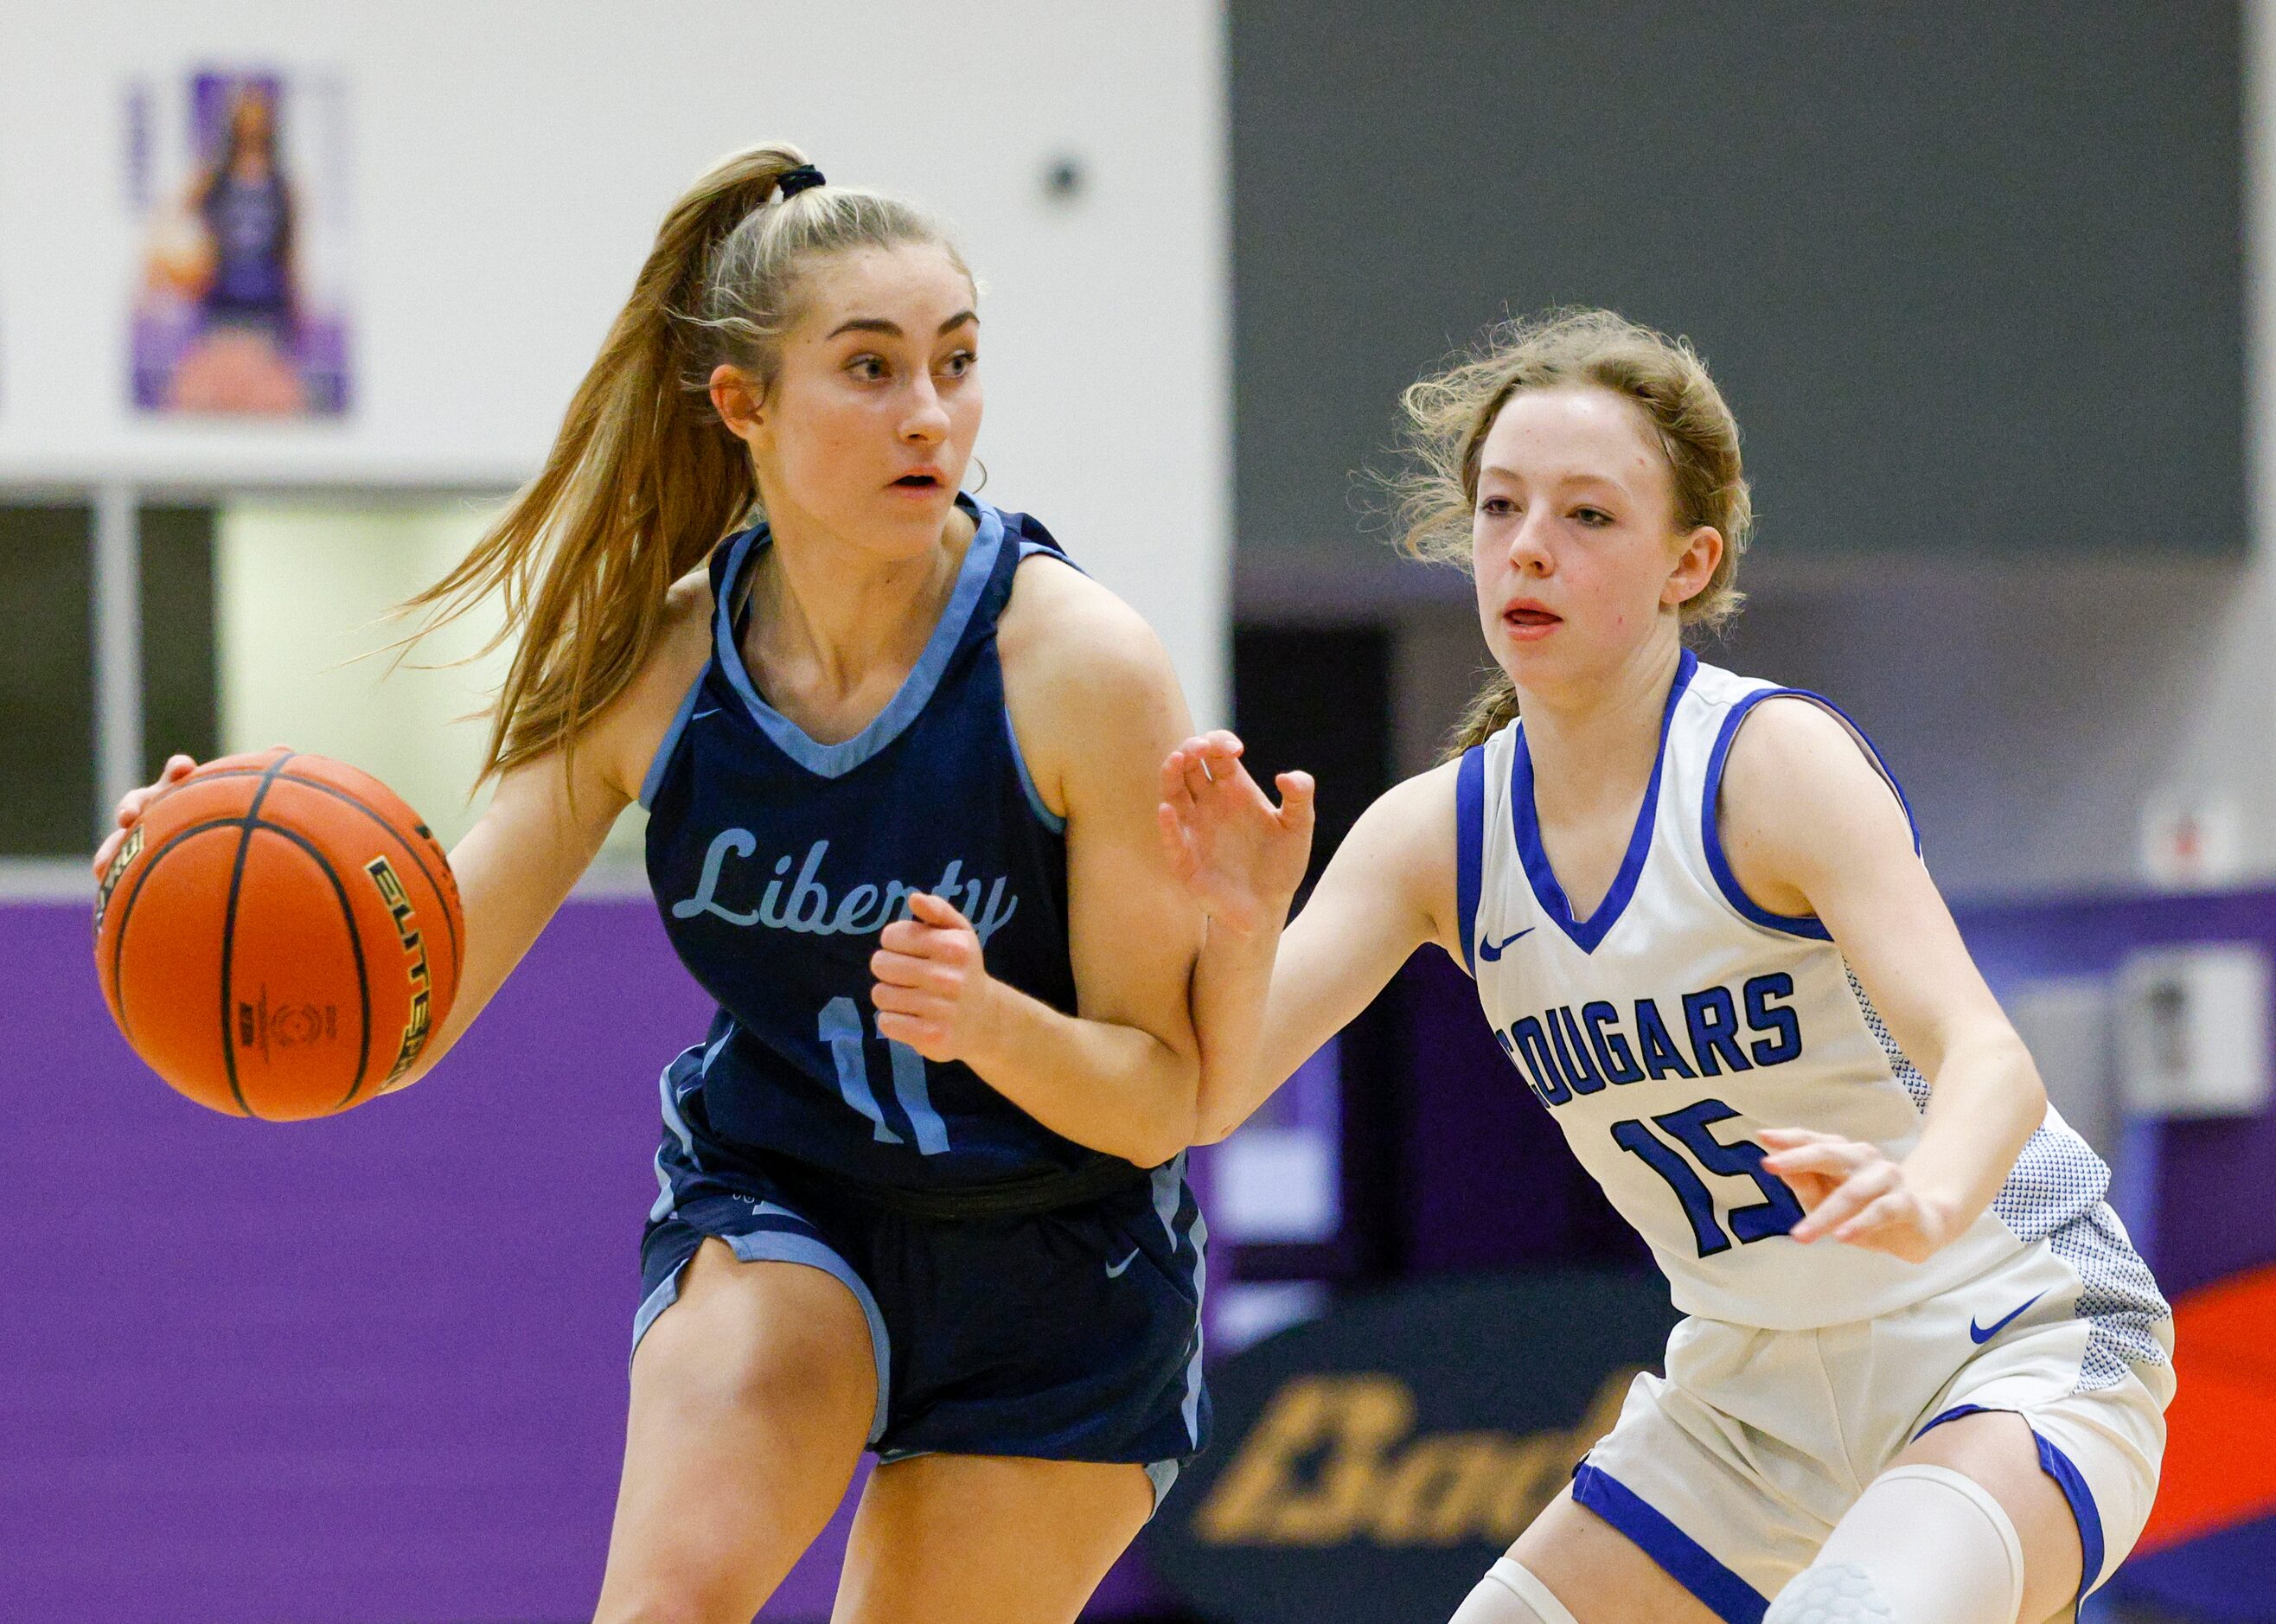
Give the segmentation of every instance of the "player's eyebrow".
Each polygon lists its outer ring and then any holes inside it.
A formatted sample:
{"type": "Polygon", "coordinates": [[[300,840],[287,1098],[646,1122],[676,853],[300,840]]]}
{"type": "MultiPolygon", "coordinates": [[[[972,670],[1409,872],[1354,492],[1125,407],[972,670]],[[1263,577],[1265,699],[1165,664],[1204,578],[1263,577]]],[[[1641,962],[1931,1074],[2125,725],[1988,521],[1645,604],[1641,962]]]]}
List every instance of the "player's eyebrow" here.
{"type": "MultiPolygon", "coordinates": [[[[1627,494],[1627,486],[1617,478],[1591,473],[1574,473],[1559,476],[1551,482],[1559,488],[1596,487],[1622,494],[1627,494]]],[[[1524,476],[1517,471],[1504,465],[1489,463],[1480,467],[1479,478],[1493,475],[1521,482],[1524,476]]]]}
{"type": "MultiPolygon", "coordinates": [[[[904,336],[902,329],[891,320],[880,317],[854,317],[842,323],[825,337],[833,338],[850,331],[875,332],[897,338],[904,336]]],[[[976,323],[978,320],[975,311],[967,307],[944,321],[937,330],[937,335],[944,336],[968,323],[976,323]]]]}

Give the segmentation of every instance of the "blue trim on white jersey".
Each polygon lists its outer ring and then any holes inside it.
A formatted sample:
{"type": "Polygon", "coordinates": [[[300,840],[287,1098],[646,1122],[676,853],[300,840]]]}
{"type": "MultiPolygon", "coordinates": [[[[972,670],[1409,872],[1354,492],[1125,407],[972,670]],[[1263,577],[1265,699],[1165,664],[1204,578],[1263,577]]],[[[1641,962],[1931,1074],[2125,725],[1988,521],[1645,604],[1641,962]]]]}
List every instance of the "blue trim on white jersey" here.
{"type": "Polygon", "coordinates": [[[1476,977],[1476,921],[1480,900],[1483,848],[1484,755],[1483,746],[1472,746],[1460,756],[1456,780],[1458,914],[1465,968],[1476,977]]]}
{"type": "Polygon", "coordinates": [[[699,668],[653,758],[639,794],[639,803],[644,810],[650,808],[680,739],[702,695],[705,672],[699,668]]]}
{"type": "Polygon", "coordinates": [[[1681,651],[1677,670],[1664,705],[1658,753],[1623,861],[1612,885],[1587,921],[1575,921],[1567,898],[1549,861],[1540,836],[1534,792],[1534,772],[1521,719],[1514,742],[1510,802],[1515,842],[1524,870],[1541,908],[1584,952],[1592,952],[1620,918],[1634,893],[1651,846],[1670,727],[1679,702],[1697,669],[1696,656],[1688,649],[1681,651]]]}
{"type": "Polygon", "coordinates": [[[1572,1495],[1576,1503],[1594,1512],[1620,1532],[1726,1624],[1761,1624],[1770,1602],[1628,1487],[1584,1460],[1575,1469],[1572,1495]]]}
{"type": "Polygon", "coordinates": [[[2045,1436],[2035,1433],[2041,1468],[2063,1493],[2076,1522],[2082,1544],[2083,1574],[2079,1596],[2083,1599],[2100,1581],[2105,1553],[2105,1544],[2098,1509],[2090,1489],[2083,1474],[2068,1456],[2045,1436]]]}
{"type": "MultiPolygon", "coordinates": [[[[2040,1467],[2061,1491],[2076,1523],[2082,1546],[2083,1571],[2078,1596],[2083,1600],[2099,1582],[2107,1550],[2097,1502],[2082,1472],[2062,1450],[2033,1429],[2040,1467]]],[[[1970,1415],[2002,1413],[1992,1407],[1965,1403],[1940,1412],[1914,1434],[1914,1442],[1942,1424],[1970,1415]]]]}
{"type": "Polygon", "coordinates": [[[842,778],[886,747],[919,716],[945,672],[992,573],[1005,532],[1001,516],[993,507],[968,497],[959,497],[975,511],[976,527],[949,601],[927,644],[899,689],[874,719],[853,738],[836,744],[822,745],[758,694],[741,656],[732,611],[744,565],[770,533],[762,524],[737,540],[723,574],[715,608],[715,660],[763,732],[790,759],[819,777],[842,778]]]}
{"type": "Polygon", "coordinates": [[[1774,687],[1748,693],[1733,704],[1721,726],[1710,756],[1702,793],[1702,835],[1706,862],[1724,898],[1743,918],[1763,927],[1804,938],[1831,941],[1830,932],[1815,915],[1783,915],[1763,907],[1748,895],[1731,868],[1719,832],[1718,816],[1719,783],[1739,727],[1756,705],[1768,699],[1788,697],[1811,701],[1838,717],[1859,742],[1871,764],[1895,794],[1913,834],[1915,854],[1921,852],[1921,833],[1903,790],[1867,734],[1839,707],[1817,694],[1799,688],[1774,687]]]}

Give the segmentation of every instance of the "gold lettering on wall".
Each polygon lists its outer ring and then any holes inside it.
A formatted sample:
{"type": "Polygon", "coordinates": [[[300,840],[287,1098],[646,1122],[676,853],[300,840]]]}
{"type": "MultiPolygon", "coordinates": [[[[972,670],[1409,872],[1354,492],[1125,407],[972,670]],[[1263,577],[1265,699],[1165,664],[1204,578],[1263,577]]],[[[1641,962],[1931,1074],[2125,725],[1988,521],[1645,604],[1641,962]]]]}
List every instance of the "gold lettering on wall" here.
{"type": "Polygon", "coordinates": [[[1472,1542],[1506,1546],[1568,1481],[1574,1464],[1612,1426],[1635,1370],[1617,1370],[1601,1385],[1588,1411],[1574,1426],[1525,1435],[1490,1430],[1414,1435],[1415,1406],[1411,1388],[1400,1377],[1377,1373],[1298,1376],[1280,1387],[1195,1517],[1195,1537],[1213,1544],[1325,1547],[1362,1539],[1388,1547],[1449,1546],[1472,1542]]]}

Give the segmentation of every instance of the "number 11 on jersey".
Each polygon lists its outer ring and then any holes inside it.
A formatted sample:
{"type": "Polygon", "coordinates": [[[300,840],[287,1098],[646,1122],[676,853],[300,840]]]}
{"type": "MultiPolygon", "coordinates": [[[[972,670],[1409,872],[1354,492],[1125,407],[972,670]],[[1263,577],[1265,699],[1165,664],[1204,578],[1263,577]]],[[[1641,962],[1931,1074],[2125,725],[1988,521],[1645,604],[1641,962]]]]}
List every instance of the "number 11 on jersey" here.
{"type": "MultiPolygon", "coordinates": [[[[873,1123],[873,1138],[885,1143],[907,1142],[890,1125],[872,1088],[860,1008],[853,998],[842,996],[831,999],[819,1014],[819,1037],[831,1053],[841,1093],[853,1108],[873,1123]]],[[[883,1039],[887,1044],[894,1096],[914,1134],[922,1155],[943,1154],[950,1148],[945,1123],[930,1103],[924,1059],[902,1043],[883,1039]]]]}

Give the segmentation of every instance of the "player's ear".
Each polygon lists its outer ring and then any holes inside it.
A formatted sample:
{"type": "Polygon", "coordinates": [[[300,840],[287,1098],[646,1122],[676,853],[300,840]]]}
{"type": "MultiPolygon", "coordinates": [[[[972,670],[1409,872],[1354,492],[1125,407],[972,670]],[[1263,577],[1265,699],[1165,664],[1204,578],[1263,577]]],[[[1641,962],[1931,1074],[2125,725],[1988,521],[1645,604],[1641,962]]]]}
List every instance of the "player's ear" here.
{"type": "Polygon", "coordinates": [[[1712,526],[1701,525],[1692,529],[1682,540],[1661,596],[1663,605],[1680,606],[1707,588],[1726,546],[1722,534],[1712,526]]]}
{"type": "Polygon", "coordinates": [[[717,413],[731,432],[747,442],[762,429],[766,406],[762,389],[746,372],[725,362],[715,368],[709,379],[708,392],[717,413]]]}

